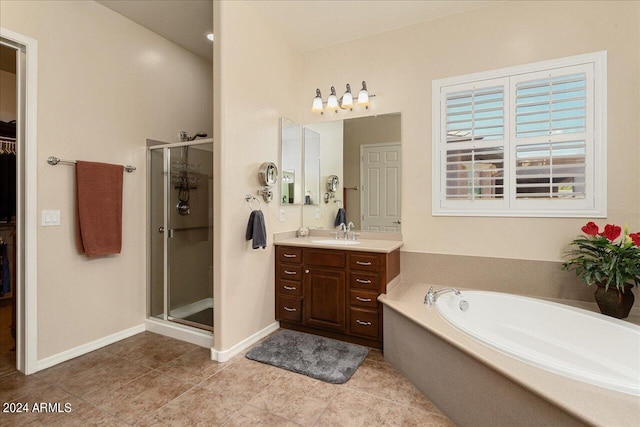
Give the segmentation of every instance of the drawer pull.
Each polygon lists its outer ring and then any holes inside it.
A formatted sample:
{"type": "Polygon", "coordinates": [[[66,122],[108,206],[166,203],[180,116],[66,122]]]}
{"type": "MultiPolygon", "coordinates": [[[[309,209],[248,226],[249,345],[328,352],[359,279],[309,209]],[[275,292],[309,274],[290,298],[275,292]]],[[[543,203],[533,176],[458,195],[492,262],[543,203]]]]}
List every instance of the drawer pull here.
{"type": "Polygon", "coordinates": [[[298,311],[294,308],[291,308],[286,306],[283,307],[286,311],[291,312],[295,312],[298,311]]]}
{"type": "Polygon", "coordinates": [[[284,285],[283,288],[286,290],[296,290],[296,287],[293,287],[284,285]]]}
{"type": "Polygon", "coordinates": [[[284,257],[289,258],[296,258],[296,255],[294,254],[288,254],[287,253],[283,254],[284,257]]]}
{"type": "Polygon", "coordinates": [[[298,273],[294,271],[292,271],[284,270],[284,273],[290,275],[295,275],[298,273]]]}
{"type": "Polygon", "coordinates": [[[371,280],[365,280],[357,278],[356,280],[358,283],[365,284],[371,284],[371,280]]]}
{"type": "Polygon", "coordinates": [[[370,262],[356,261],[356,264],[365,266],[369,266],[373,264],[370,262]]]}
{"type": "Polygon", "coordinates": [[[356,320],[357,323],[364,326],[371,326],[371,322],[365,321],[367,322],[363,321],[362,321],[358,319],[359,320],[356,320]]]}
{"type": "Polygon", "coordinates": [[[356,298],[358,301],[365,302],[370,302],[373,300],[370,298],[362,298],[358,296],[356,296],[356,298]]]}

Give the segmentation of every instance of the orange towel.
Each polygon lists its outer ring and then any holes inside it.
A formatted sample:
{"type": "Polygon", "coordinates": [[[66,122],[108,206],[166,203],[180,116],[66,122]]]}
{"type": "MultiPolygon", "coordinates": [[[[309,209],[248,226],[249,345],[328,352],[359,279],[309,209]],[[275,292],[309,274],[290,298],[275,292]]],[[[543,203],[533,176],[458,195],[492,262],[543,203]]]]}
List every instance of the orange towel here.
{"type": "Polygon", "coordinates": [[[76,172],[77,207],[76,224],[76,243],[80,253],[85,253],[87,257],[101,256],[121,253],[122,231],[122,208],[123,166],[91,162],[77,161],[76,172]]]}

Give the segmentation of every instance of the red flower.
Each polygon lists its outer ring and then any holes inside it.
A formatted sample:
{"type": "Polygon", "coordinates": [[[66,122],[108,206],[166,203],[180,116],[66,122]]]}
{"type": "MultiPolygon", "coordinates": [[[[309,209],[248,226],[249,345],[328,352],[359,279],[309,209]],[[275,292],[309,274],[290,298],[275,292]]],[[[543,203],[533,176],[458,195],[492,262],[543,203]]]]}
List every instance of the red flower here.
{"type": "Polygon", "coordinates": [[[621,227],[615,225],[607,224],[605,227],[604,232],[600,233],[601,236],[606,236],[606,237],[609,241],[613,241],[620,236],[621,232],[621,227]]]}
{"type": "Polygon", "coordinates": [[[629,236],[633,242],[636,246],[640,246],[640,232],[636,233],[629,234],[629,236]]]}
{"type": "Polygon", "coordinates": [[[597,225],[593,222],[589,222],[585,225],[581,229],[585,234],[594,236],[598,234],[599,233],[599,229],[597,225]]]}

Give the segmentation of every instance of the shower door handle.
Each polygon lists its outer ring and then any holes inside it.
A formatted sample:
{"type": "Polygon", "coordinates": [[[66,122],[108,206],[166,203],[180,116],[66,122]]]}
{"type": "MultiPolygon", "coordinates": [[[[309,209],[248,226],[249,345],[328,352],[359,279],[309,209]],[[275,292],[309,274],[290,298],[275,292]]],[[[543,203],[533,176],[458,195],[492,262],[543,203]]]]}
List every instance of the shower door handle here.
{"type": "MultiPolygon", "coordinates": [[[[161,226],[158,228],[158,232],[161,234],[164,234],[165,230],[165,228],[161,226]]],[[[168,238],[173,238],[173,229],[169,229],[168,232],[168,238]]]]}

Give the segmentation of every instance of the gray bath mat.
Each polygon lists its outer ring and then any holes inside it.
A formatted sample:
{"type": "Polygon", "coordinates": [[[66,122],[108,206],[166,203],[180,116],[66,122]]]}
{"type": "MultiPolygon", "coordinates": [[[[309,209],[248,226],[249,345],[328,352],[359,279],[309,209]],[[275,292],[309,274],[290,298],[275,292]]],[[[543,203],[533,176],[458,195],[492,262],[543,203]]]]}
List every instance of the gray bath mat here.
{"type": "Polygon", "coordinates": [[[275,366],[327,382],[335,384],[341,384],[347,381],[363,361],[368,353],[368,348],[362,346],[310,334],[285,329],[281,329],[246,353],[246,358],[275,366]]]}

